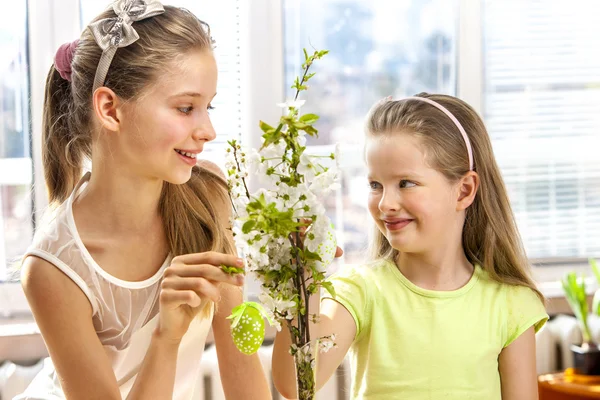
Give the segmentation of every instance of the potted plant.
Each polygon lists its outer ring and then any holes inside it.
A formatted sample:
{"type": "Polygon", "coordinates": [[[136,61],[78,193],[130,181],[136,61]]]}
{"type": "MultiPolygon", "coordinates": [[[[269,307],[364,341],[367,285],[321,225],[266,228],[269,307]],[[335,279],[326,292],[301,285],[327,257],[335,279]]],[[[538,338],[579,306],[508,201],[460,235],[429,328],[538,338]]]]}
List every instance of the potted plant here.
{"type": "Polygon", "coordinates": [[[583,277],[578,278],[575,272],[571,272],[566,274],[562,281],[562,286],[567,300],[579,324],[583,340],[581,345],[571,344],[571,350],[574,355],[574,361],[576,373],[584,375],[600,375],[600,350],[597,344],[593,341],[588,322],[588,305],[586,296],[585,283],[583,277]]]}
{"type": "Polygon", "coordinates": [[[334,346],[334,336],[315,338],[310,335],[309,324],[317,321],[314,311],[309,308],[309,296],[319,296],[321,288],[327,290],[335,297],[332,285],[326,280],[325,269],[333,261],[337,247],[333,226],[318,198],[338,187],[337,152],[324,156],[310,155],[306,150],[306,136],[317,136],[317,129],[312,125],[320,118],[313,113],[301,114],[300,109],[305,102],[298,99],[300,93],[308,89],[307,82],[316,74],[308,72],[314,62],[326,55],[328,51],[316,51],[311,56],[304,50],[303,71],[291,87],[296,90],[294,99],[278,105],[285,110],[279,121],[272,126],[262,121],[258,124],[263,133],[261,149],[245,149],[235,140],[229,142],[226,166],[229,190],[233,209],[233,233],[239,253],[245,257],[247,268],[261,284],[260,303],[246,302],[233,310],[231,315],[233,340],[239,350],[249,355],[257,350],[264,337],[264,316],[279,329],[284,328],[289,330],[292,341],[290,352],[295,361],[298,400],[313,400],[316,392],[315,372],[317,354],[334,346]],[[245,179],[251,174],[266,183],[266,187],[252,193],[245,179]]]}
{"type": "Polygon", "coordinates": [[[599,285],[599,289],[596,290],[593,298],[592,309],[592,314],[596,316],[600,316],[600,268],[598,265],[596,260],[591,257],[588,261],[596,279],[597,284],[599,285]]]}

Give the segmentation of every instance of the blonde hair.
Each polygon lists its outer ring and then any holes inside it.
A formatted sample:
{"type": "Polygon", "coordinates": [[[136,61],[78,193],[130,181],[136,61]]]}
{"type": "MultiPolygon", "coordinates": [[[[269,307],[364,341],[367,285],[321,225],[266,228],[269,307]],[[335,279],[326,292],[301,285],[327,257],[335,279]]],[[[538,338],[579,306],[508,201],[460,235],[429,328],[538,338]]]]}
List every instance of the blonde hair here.
{"type": "MultiPolygon", "coordinates": [[[[528,287],[535,291],[543,301],[543,296],[529,275],[530,266],[518,232],[503,179],[493,153],[491,142],[483,121],[471,106],[457,98],[445,95],[431,95],[422,93],[416,96],[431,99],[449,110],[457,119],[466,131],[473,149],[474,169],[479,176],[480,186],[473,203],[466,211],[466,217],[462,235],[464,251],[469,262],[481,265],[493,280],[501,283],[528,287]]],[[[394,134],[399,132],[413,134],[421,140],[425,148],[427,160],[431,166],[441,173],[451,182],[455,182],[469,172],[469,160],[465,142],[453,121],[439,109],[420,101],[385,101],[375,106],[368,117],[366,128],[367,138],[394,134]]],[[[374,226],[373,234],[369,247],[369,255],[372,260],[382,259],[395,260],[399,252],[393,248],[378,228],[374,226]]]]}
{"type": "MultiPolygon", "coordinates": [[[[83,162],[92,158],[92,90],[95,74],[102,51],[96,43],[90,31],[86,28],[79,41],[72,62],[71,82],[63,79],[53,64],[47,77],[43,120],[43,165],[51,208],[55,207],[67,199],[81,177],[83,162]]],[[[213,44],[208,25],[186,10],[165,5],[165,13],[137,22],[133,24],[140,38],[134,44],[118,49],[108,71],[104,86],[111,88],[122,100],[136,102],[175,59],[192,51],[212,51],[213,44]]],[[[217,200],[229,203],[226,183],[221,177],[204,168],[194,166],[190,180],[181,186],[164,182],[159,206],[171,254],[175,256],[212,250],[233,253],[234,249],[227,237],[225,227],[220,226],[216,211],[211,202],[217,200]]],[[[98,16],[95,20],[117,17],[111,8],[98,16]]]]}

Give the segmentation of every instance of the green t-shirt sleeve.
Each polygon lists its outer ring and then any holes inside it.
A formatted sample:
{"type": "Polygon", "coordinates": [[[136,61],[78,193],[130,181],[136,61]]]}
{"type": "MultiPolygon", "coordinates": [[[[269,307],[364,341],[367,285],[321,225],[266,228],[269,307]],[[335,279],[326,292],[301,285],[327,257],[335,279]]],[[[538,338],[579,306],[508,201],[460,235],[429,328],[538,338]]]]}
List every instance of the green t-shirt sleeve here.
{"type": "Polygon", "coordinates": [[[532,289],[522,286],[508,286],[506,293],[507,327],[504,347],[508,346],[533,325],[536,333],[542,328],[548,319],[544,304],[532,289]]]}
{"type": "Polygon", "coordinates": [[[359,271],[357,267],[343,267],[327,280],[332,283],[336,295],[335,299],[329,292],[325,291],[321,299],[330,298],[336,301],[349,311],[356,324],[356,334],[355,339],[356,341],[367,328],[370,322],[369,309],[369,297],[366,289],[365,276],[359,271]]]}

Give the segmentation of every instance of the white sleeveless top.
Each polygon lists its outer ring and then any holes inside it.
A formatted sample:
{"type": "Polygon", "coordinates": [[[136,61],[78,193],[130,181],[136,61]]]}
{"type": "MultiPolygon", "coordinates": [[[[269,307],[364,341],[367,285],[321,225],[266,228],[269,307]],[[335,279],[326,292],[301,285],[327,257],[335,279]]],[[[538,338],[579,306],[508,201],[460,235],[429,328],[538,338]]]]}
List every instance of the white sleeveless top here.
{"type": "MultiPolygon", "coordinates": [[[[167,258],[155,275],[143,281],[133,282],[120,280],[104,271],[93,259],[83,244],[74,222],[72,206],[84,183],[88,181],[91,174],[87,173],[81,180],[69,198],[51,214],[50,221],[37,231],[32,244],[24,256],[32,255],[44,259],[62,271],[81,289],[91,303],[93,314],[92,319],[97,334],[111,363],[118,383],[122,398],[125,399],[131,389],[149,346],[153,332],[158,322],[158,303],[160,284],[165,268],[169,265],[171,257],[167,258]]],[[[200,362],[211,325],[214,312],[214,305],[210,305],[211,309],[207,318],[194,318],[180,345],[177,362],[173,399],[178,400],[191,399],[200,373],[200,362]]],[[[59,379],[49,358],[43,370],[38,374],[24,393],[14,399],[22,400],[29,399],[56,400],[65,398],[60,386],[59,379]]]]}

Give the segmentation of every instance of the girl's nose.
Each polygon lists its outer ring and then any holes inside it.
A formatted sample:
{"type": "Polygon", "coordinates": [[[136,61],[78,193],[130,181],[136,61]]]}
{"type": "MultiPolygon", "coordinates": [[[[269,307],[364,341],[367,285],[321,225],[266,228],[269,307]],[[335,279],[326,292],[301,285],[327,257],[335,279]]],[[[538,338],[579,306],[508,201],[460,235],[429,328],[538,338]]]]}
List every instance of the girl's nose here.
{"type": "Polygon", "coordinates": [[[213,126],[209,118],[200,124],[193,132],[192,137],[195,140],[213,141],[216,137],[216,134],[213,126]]]}
{"type": "Polygon", "coordinates": [[[384,191],[384,192],[379,203],[379,210],[383,213],[397,212],[400,208],[400,198],[396,194],[384,191]]]}

